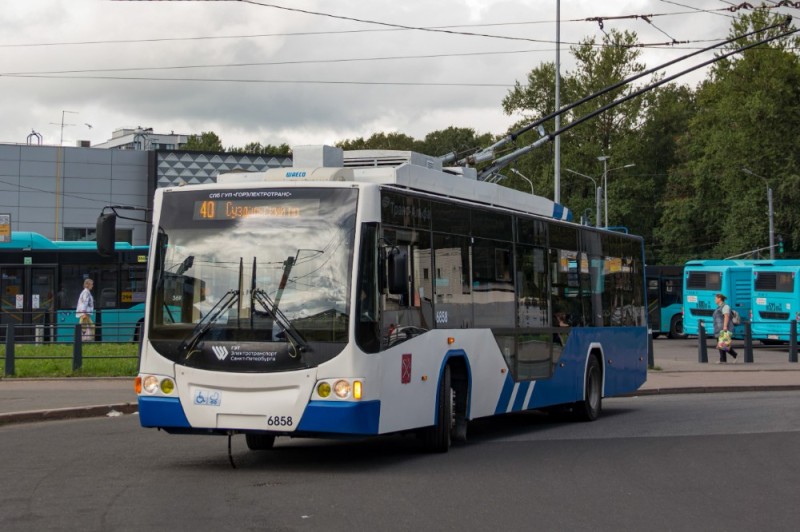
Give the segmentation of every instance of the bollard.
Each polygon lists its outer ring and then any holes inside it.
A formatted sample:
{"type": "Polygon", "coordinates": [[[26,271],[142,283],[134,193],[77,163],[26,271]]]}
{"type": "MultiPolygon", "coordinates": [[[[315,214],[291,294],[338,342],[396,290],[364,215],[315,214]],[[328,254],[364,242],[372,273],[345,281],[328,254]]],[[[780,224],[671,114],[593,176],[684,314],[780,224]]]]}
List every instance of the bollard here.
{"type": "Polygon", "coordinates": [[[654,357],[653,338],[652,329],[648,328],[648,368],[653,370],[655,366],[654,361],[654,357]]]}
{"type": "Polygon", "coordinates": [[[72,367],[73,371],[79,371],[82,367],[82,328],[80,324],[76,324],[74,330],[73,353],[73,362],[72,367]]]}
{"type": "Polygon", "coordinates": [[[704,325],[701,320],[698,324],[698,363],[708,363],[707,348],[707,342],[705,330],[704,325]]]}
{"type": "Polygon", "coordinates": [[[788,361],[791,363],[798,363],[797,342],[797,319],[790,321],[790,343],[789,356],[788,361]]]}
{"type": "Polygon", "coordinates": [[[745,333],[744,344],[744,356],[743,363],[754,363],[753,354],[752,331],[752,323],[749,321],[745,321],[744,324],[745,333]]]}
{"type": "Polygon", "coordinates": [[[15,346],[14,331],[14,327],[13,323],[8,323],[6,326],[5,353],[5,376],[13,376],[15,373],[15,355],[14,350],[15,346]]]}

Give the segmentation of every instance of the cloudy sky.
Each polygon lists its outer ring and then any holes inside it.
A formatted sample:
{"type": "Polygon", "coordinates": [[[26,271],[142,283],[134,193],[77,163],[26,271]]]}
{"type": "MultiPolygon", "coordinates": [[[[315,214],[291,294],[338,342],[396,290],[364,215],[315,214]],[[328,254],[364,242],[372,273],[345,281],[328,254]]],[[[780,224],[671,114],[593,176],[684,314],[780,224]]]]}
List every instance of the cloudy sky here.
{"type": "MultiPolygon", "coordinates": [[[[371,135],[379,131],[395,131],[421,138],[428,132],[454,126],[501,134],[516,119],[502,114],[501,101],[513,84],[542,62],[554,61],[556,46],[556,0],[333,0],[172,1],[58,0],[1,0],[0,5],[0,143],[24,143],[33,130],[42,135],[45,144],[74,146],[79,139],[102,143],[119,127],[151,127],[157,132],[195,133],[214,130],[228,147],[254,141],[273,144],[313,144],[371,135]]],[[[673,46],[647,46],[643,58],[649,68],[728,37],[732,14],[721,10],[739,3],[720,0],[642,0],[620,1],[561,0],[562,73],[572,69],[569,45],[611,29],[636,31],[641,43],[689,42],[673,46]]],[[[782,8],[779,12],[798,15],[798,9],[782,8]]],[[[692,85],[701,77],[685,78],[692,85]]]]}

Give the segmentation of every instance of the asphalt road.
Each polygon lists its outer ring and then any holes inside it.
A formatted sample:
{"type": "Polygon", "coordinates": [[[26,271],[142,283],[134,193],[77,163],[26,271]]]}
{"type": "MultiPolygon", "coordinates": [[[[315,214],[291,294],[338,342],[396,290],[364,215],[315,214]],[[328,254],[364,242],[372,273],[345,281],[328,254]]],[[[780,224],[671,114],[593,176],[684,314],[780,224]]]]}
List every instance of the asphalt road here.
{"type": "Polygon", "coordinates": [[[606,400],[604,417],[596,423],[569,423],[532,412],[472,423],[469,442],[443,455],[424,455],[412,437],[389,437],[356,442],[279,439],[275,450],[256,453],[247,450],[242,436],[233,438],[234,470],[228,462],[226,437],[173,436],[139,428],[136,415],[16,425],[0,427],[3,468],[0,487],[0,530],[130,530],[134,529],[221,530],[629,530],[795,530],[800,518],[796,497],[800,468],[797,452],[800,447],[800,392],[754,392],[750,393],[655,396],[606,400]]]}

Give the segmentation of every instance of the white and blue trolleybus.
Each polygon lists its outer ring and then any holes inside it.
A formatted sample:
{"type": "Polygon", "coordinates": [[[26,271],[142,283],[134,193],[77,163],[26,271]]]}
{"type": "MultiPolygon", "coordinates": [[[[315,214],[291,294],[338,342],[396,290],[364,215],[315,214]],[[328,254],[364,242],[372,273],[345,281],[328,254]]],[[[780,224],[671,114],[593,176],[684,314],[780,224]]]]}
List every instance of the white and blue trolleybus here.
{"type": "Polygon", "coordinates": [[[634,392],[646,381],[647,327],[642,238],[570,223],[567,210],[549,200],[476,179],[474,169],[443,168],[440,159],[409,152],[379,151],[344,152],[336,147],[295,147],[294,167],[220,176],[216,184],[162,188],[155,195],[144,336],[136,385],[141,425],[180,434],[244,434],[250,450],[271,449],[276,437],[343,437],[415,432],[430,451],[446,452],[453,440],[465,440],[470,419],[561,405],[587,421],[599,417],[603,397],[634,392]]]}

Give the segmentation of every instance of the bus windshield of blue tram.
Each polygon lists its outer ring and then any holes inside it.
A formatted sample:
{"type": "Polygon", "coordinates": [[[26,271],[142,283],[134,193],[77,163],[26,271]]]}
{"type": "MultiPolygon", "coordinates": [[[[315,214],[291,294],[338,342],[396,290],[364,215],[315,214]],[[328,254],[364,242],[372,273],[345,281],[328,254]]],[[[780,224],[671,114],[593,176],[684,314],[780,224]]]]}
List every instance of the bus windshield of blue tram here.
{"type": "Polygon", "coordinates": [[[154,250],[148,338],[156,352],[180,364],[207,369],[238,372],[268,372],[316,366],[341,352],[347,340],[350,305],[349,299],[358,190],[329,188],[302,188],[294,189],[164,192],[154,250]]]}

